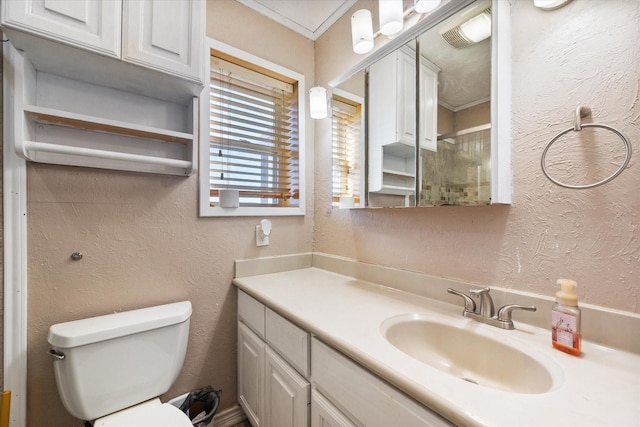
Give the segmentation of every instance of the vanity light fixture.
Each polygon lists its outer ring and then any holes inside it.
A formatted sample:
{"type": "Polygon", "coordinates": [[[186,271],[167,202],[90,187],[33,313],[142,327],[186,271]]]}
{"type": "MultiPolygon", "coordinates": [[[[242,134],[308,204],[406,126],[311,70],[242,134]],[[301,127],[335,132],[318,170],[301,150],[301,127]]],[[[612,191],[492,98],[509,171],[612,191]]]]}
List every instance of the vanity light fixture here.
{"type": "Polygon", "coordinates": [[[372,16],[370,11],[366,9],[360,9],[353,14],[351,18],[352,42],[353,49],[355,53],[362,54],[370,52],[374,46],[374,39],[372,23],[372,16]]]}
{"type": "Polygon", "coordinates": [[[441,0],[415,0],[414,7],[415,12],[418,13],[426,13],[431,11],[437,8],[441,2],[441,0]]]}
{"type": "Polygon", "coordinates": [[[391,36],[398,34],[403,29],[404,23],[404,13],[402,0],[379,0],[379,21],[381,34],[391,36]]]}
{"type": "Polygon", "coordinates": [[[552,10],[560,8],[564,6],[570,2],[572,0],[534,0],[534,5],[539,8],[545,10],[552,10]]]}
{"type": "Polygon", "coordinates": [[[327,92],[325,88],[320,86],[315,86],[317,87],[312,87],[309,91],[309,102],[310,114],[311,118],[316,119],[325,119],[328,115],[328,103],[327,92]]]}
{"type": "Polygon", "coordinates": [[[358,54],[364,54],[370,52],[374,46],[374,38],[381,34],[390,37],[390,38],[400,33],[404,27],[404,20],[415,12],[419,14],[428,13],[440,6],[441,0],[414,0],[414,5],[406,10],[403,10],[403,0],[378,0],[379,19],[380,31],[374,35],[373,31],[372,16],[371,12],[366,9],[361,9],[355,12],[351,18],[352,44],[354,52],[358,54]]]}

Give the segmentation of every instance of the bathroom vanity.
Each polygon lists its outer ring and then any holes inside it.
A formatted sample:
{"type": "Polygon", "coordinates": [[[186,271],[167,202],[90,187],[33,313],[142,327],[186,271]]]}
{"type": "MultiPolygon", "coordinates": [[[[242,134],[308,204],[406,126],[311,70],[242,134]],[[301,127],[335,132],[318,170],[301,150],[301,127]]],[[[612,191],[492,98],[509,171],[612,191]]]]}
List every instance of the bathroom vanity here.
{"type": "Polygon", "coordinates": [[[585,317],[609,316],[607,331],[588,326],[596,340],[611,334],[612,328],[620,328],[634,335],[629,348],[617,349],[594,343],[586,336],[582,357],[574,357],[552,349],[549,328],[534,325],[547,323],[552,300],[494,289],[496,303],[536,303],[538,313],[514,313],[515,330],[503,330],[463,317],[458,299],[446,293],[448,285],[466,291],[477,286],[315,253],[236,262],[236,284],[238,291],[238,391],[240,403],[254,426],[447,426],[454,425],[477,426],[605,425],[630,426],[640,423],[640,412],[636,400],[640,392],[640,356],[635,343],[640,342],[640,316],[585,306],[585,317]]]}

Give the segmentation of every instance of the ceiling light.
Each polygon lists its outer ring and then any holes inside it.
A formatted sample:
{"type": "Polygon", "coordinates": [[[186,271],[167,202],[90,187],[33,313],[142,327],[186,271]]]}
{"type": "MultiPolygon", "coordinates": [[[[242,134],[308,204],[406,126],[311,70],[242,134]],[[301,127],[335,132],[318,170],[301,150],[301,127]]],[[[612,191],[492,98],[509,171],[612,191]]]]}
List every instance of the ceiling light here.
{"type": "Polygon", "coordinates": [[[468,21],[460,25],[460,31],[462,36],[475,43],[479,42],[491,36],[491,17],[486,13],[481,13],[468,21]]]}
{"type": "Polygon", "coordinates": [[[402,30],[404,23],[404,17],[403,4],[402,0],[379,0],[379,14],[380,32],[384,35],[388,36],[397,34],[402,30]]]}
{"type": "Polygon", "coordinates": [[[534,0],[534,5],[539,8],[545,10],[550,10],[557,9],[564,6],[565,5],[571,1],[572,0],[534,0]]]}
{"type": "Polygon", "coordinates": [[[415,0],[414,8],[415,12],[420,13],[426,13],[431,11],[438,7],[441,2],[441,0],[415,0]]]}
{"type": "Polygon", "coordinates": [[[351,18],[352,40],[353,49],[355,53],[362,54],[370,52],[373,48],[374,44],[373,39],[372,16],[370,11],[366,9],[361,9],[354,13],[351,18]]]}

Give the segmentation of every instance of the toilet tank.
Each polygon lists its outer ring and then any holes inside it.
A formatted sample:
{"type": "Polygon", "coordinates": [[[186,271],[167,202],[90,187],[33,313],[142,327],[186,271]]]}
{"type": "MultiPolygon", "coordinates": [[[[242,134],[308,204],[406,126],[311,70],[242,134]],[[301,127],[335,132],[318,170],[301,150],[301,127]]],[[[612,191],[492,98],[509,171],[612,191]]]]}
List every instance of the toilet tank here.
{"type": "Polygon", "coordinates": [[[183,365],[188,341],[189,325],[192,309],[189,301],[175,303],[90,318],[57,324],[50,327],[48,337],[54,359],[54,370],[58,390],[64,406],[75,417],[84,420],[93,420],[166,393],[176,379],[183,365]]]}

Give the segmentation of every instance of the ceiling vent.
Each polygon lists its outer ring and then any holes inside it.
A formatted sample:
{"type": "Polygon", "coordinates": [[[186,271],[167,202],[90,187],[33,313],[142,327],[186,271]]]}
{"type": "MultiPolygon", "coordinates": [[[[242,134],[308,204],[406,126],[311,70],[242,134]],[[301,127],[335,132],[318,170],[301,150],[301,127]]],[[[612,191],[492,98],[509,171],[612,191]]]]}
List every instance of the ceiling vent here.
{"type": "Polygon", "coordinates": [[[444,32],[441,35],[447,43],[457,49],[463,49],[473,45],[489,37],[491,33],[491,6],[467,21],[444,32]],[[481,32],[476,33],[477,29],[481,32]]]}

